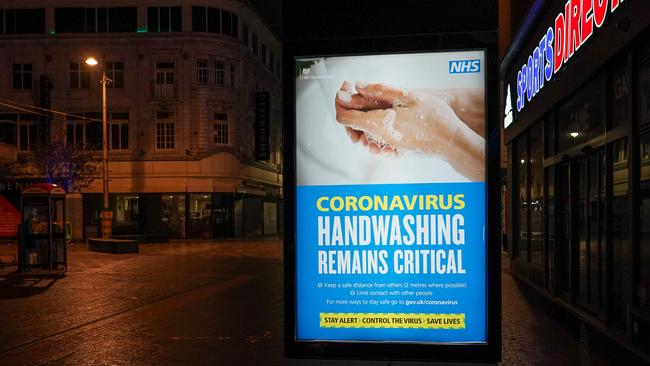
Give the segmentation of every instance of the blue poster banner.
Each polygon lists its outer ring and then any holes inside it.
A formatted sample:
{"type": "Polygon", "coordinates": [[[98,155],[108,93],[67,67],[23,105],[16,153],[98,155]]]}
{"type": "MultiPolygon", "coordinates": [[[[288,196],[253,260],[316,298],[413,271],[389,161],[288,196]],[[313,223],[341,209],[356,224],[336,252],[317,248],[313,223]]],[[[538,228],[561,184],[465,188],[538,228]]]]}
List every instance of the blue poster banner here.
{"type": "Polygon", "coordinates": [[[454,343],[486,343],[485,182],[464,182],[455,183],[379,184],[297,186],[296,242],[297,340],[312,341],[376,341],[454,343]]]}

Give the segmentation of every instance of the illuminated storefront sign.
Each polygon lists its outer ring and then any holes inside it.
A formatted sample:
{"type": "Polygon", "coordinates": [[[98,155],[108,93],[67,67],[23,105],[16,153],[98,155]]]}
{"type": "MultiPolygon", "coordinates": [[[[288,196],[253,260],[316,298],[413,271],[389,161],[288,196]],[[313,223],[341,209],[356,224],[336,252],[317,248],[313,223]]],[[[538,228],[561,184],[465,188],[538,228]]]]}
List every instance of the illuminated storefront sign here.
{"type": "MultiPolygon", "coordinates": [[[[585,46],[593,34],[595,29],[602,27],[607,17],[608,13],[612,13],[618,9],[624,0],[570,0],[565,3],[564,12],[558,13],[553,24],[549,27],[525,62],[517,72],[516,83],[516,103],[507,97],[506,103],[515,104],[518,112],[522,111],[525,107],[540,91],[574,55],[576,51],[585,46]]],[[[505,114],[504,127],[508,127],[512,122],[512,115],[505,114]]],[[[507,84],[508,92],[511,84],[507,84]]]]}
{"type": "Polygon", "coordinates": [[[505,102],[504,115],[504,128],[506,128],[512,123],[514,119],[513,115],[512,104],[511,89],[509,84],[507,85],[505,102]]]}

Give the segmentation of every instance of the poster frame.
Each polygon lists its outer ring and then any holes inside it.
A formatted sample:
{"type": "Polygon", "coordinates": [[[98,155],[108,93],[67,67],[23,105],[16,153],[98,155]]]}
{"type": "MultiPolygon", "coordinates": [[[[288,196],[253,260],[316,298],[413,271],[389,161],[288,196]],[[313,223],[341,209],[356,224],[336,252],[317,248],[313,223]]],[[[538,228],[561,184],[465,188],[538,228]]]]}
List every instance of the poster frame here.
{"type": "Polygon", "coordinates": [[[469,33],[439,34],[389,37],[303,40],[285,42],[283,52],[283,183],[285,224],[284,247],[284,349],[285,357],[290,359],[428,361],[461,362],[498,362],[501,357],[501,296],[500,193],[501,189],[499,95],[497,40],[499,35],[495,32],[473,32],[469,33]],[[300,58],[374,55],[404,53],[453,52],[459,51],[485,51],[485,69],[486,143],[485,159],[486,167],[486,320],[486,342],[478,344],[436,343],[332,341],[296,341],[296,172],[296,97],[295,93],[296,77],[296,60],[300,58]]]}

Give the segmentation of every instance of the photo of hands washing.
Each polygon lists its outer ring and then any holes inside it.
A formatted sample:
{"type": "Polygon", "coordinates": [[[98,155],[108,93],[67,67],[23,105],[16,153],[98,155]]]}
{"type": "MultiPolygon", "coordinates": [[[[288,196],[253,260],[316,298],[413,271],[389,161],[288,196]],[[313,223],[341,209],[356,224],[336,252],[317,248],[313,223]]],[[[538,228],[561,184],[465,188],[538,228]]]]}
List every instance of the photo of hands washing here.
{"type": "Polygon", "coordinates": [[[485,137],[485,110],[484,89],[485,77],[483,72],[453,73],[449,61],[471,59],[483,60],[483,53],[478,51],[440,53],[335,57],[299,60],[296,84],[297,180],[298,185],[313,185],[484,181],[485,137]]]}

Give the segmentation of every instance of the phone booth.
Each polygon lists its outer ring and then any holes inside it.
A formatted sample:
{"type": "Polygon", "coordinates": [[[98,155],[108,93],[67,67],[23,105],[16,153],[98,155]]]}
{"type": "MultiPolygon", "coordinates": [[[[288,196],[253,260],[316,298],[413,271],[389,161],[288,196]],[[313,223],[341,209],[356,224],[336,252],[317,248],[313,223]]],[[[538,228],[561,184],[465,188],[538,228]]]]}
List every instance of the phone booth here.
{"type": "Polygon", "coordinates": [[[67,272],[67,250],[65,242],[65,190],[56,184],[44,183],[37,183],[22,190],[21,197],[21,206],[22,220],[19,245],[19,263],[21,272],[29,272],[35,270],[46,270],[50,272],[67,272]]]}

